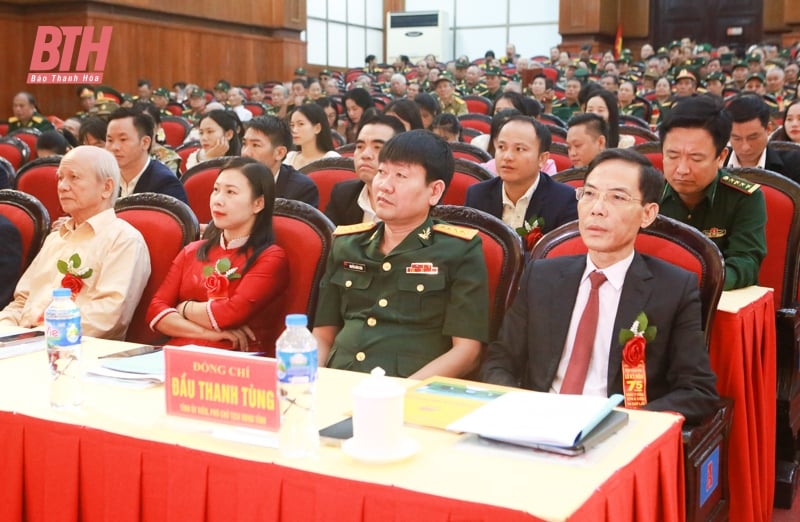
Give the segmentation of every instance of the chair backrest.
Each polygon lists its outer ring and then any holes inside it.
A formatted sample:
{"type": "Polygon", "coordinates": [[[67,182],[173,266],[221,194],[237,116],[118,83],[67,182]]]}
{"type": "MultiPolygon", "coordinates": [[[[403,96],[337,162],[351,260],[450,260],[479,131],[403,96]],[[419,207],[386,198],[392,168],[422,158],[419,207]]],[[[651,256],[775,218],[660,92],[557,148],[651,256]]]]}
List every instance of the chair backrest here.
{"type": "Polygon", "coordinates": [[[166,142],[170,147],[177,148],[182,144],[191,130],[192,126],[190,122],[181,116],[161,116],[161,126],[165,133],[166,142]]]}
{"type": "Polygon", "coordinates": [[[472,139],[483,134],[478,130],[473,128],[467,127],[462,127],[462,139],[464,143],[471,144],[472,139]]]}
{"type": "Polygon", "coordinates": [[[551,133],[551,143],[561,143],[566,144],[567,133],[567,129],[558,125],[550,123],[546,123],[547,127],[551,133]]]}
{"type": "Polygon", "coordinates": [[[662,145],[660,141],[650,141],[652,142],[647,142],[635,144],[632,149],[647,157],[656,168],[663,172],[663,162],[662,145]]]}
{"type": "Polygon", "coordinates": [[[22,259],[23,270],[30,264],[37,254],[50,230],[50,219],[46,209],[34,196],[20,191],[9,189],[2,189],[0,193],[0,213],[11,221],[17,228],[20,233],[23,248],[22,259]]]}
{"type": "Polygon", "coordinates": [[[466,102],[469,113],[472,113],[489,115],[492,105],[492,101],[483,96],[477,95],[467,95],[462,98],[466,102]]]}
{"type": "Polygon", "coordinates": [[[155,344],[164,339],[162,335],[151,330],[145,319],[146,311],[153,297],[165,278],[175,258],[185,245],[199,238],[199,226],[196,216],[186,204],[171,196],[157,193],[140,193],[117,199],[115,210],[118,217],[128,222],[141,233],[147,245],[150,258],[151,273],[128,329],[126,341],[148,344],[155,344]]]}
{"type": "Polygon", "coordinates": [[[2,157],[9,161],[15,170],[19,170],[30,158],[30,149],[26,143],[16,137],[10,136],[5,136],[0,139],[0,157],[2,157]]]}
{"type": "MultiPolygon", "coordinates": [[[[659,214],[652,224],[638,233],[635,246],[637,252],[661,259],[696,274],[702,303],[702,322],[707,347],[710,340],[711,325],[724,283],[724,262],[720,250],[697,229],[659,214]]],[[[531,253],[531,260],[586,253],[587,249],[580,236],[577,220],[556,228],[538,241],[531,253]]]]}
{"type": "Polygon", "coordinates": [[[45,207],[51,220],[54,221],[67,214],[62,210],[58,195],[58,187],[57,170],[61,160],[61,156],[48,156],[50,157],[39,158],[25,165],[17,172],[15,189],[34,195],[45,207]]]}
{"type": "Polygon", "coordinates": [[[552,179],[559,182],[567,184],[575,188],[583,187],[586,174],[586,167],[579,167],[577,168],[571,168],[558,172],[552,176],[552,179]]]}
{"type": "Polygon", "coordinates": [[[277,244],[285,250],[290,266],[290,278],[286,306],[286,313],[305,313],[308,317],[309,325],[313,325],[316,310],[320,280],[324,273],[332,242],[333,223],[317,209],[301,201],[278,198],[275,200],[273,224],[277,244]]]}
{"type": "Polygon", "coordinates": [[[355,148],[355,143],[349,143],[340,146],[335,149],[342,157],[348,157],[352,158],[354,154],[355,148]]]}
{"type": "Polygon", "coordinates": [[[319,200],[318,209],[324,211],[328,204],[333,187],[336,183],[357,178],[354,168],[354,162],[352,158],[346,157],[341,157],[337,158],[325,158],[312,162],[299,170],[312,179],[317,186],[319,193],[319,200]]]}
{"type": "Polygon", "coordinates": [[[13,188],[15,184],[16,171],[12,164],[5,158],[0,156],[0,189],[13,188]]]}
{"type": "Polygon", "coordinates": [[[569,157],[568,148],[565,143],[552,142],[550,148],[550,157],[555,163],[558,172],[572,168],[572,162],[569,157]]]}
{"type": "Polygon", "coordinates": [[[620,124],[640,127],[647,130],[651,130],[649,124],[643,119],[639,117],[632,115],[624,114],[620,114],[619,117],[620,124]]]}
{"type": "Polygon", "coordinates": [[[17,138],[24,142],[29,147],[29,160],[37,158],[37,148],[36,146],[38,138],[41,134],[40,130],[33,128],[21,128],[10,133],[9,135],[17,138]]]}
{"type": "Polygon", "coordinates": [[[188,159],[190,155],[201,147],[200,142],[195,140],[194,140],[187,143],[185,143],[177,147],[175,150],[181,159],[179,167],[179,173],[181,174],[185,173],[186,169],[185,167],[187,163],[188,159]]]}
{"type": "Polygon", "coordinates": [[[770,149],[781,152],[786,151],[800,151],[800,143],[793,142],[789,141],[770,141],[769,144],[770,149]]]}
{"type": "Polygon", "coordinates": [[[485,114],[476,114],[470,113],[458,116],[458,119],[462,127],[472,128],[486,134],[490,133],[492,118],[485,114]]]}
{"type": "Polygon", "coordinates": [[[453,224],[477,229],[480,235],[488,274],[489,292],[490,335],[492,340],[496,338],[506,310],[512,302],[516,292],[524,263],[523,259],[521,238],[512,228],[494,216],[479,210],[462,206],[440,205],[431,210],[432,216],[453,224]]]}
{"type": "Polygon", "coordinates": [[[5,136],[8,134],[9,124],[7,120],[3,119],[1,120],[0,121],[0,136],[5,136]]]}
{"type": "Polygon", "coordinates": [[[185,189],[190,206],[200,223],[208,223],[212,218],[210,210],[210,197],[213,191],[214,182],[215,182],[223,165],[230,160],[230,157],[221,157],[199,163],[185,172],[181,179],[185,189]]]}
{"type": "Polygon", "coordinates": [[[267,113],[267,107],[262,103],[253,101],[243,102],[244,107],[250,111],[254,117],[263,115],[267,113]]]}
{"type": "Polygon", "coordinates": [[[451,142],[450,145],[454,158],[458,158],[480,163],[484,163],[490,161],[492,158],[490,154],[484,150],[470,144],[462,142],[451,142]]]}
{"type": "Polygon", "coordinates": [[[466,194],[467,190],[470,186],[493,177],[489,171],[473,161],[456,158],[453,177],[440,203],[444,205],[464,205],[466,201],[466,194]]]}
{"type": "Polygon", "coordinates": [[[184,108],[180,103],[174,102],[169,102],[166,107],[166,110],[174,116],[180,116],[183,114],[184,108]]]}
{"type": "Polygon", "coordinates": [[[800,268],[800,196],[800,185],[780,174],[757,168],[729,168],[728,172],[760,185],[766,201],[767,217],[766,231],[767,253],[761,265],[759,273],[759,284],[773,288],[776,309],[793,307],[797,306],[798,298],[800,294],[798,272],[800,268]]]}
{"type": "Polygon", "coordinates": [[[619,135],[632,135],[636,144],[647,142],[658,142],[660,137],[648,129],[635,125],[629,125],[621,124],[619,127],[619,135]]]}
{"type": "Polygon", "coordinates": [[[554,114],[550,113],[543,113],[537,118],[542,122],[549,125],[553,125],[560,128],[567,129],[568,127],[567,123],[559,117],[554,114]]]}

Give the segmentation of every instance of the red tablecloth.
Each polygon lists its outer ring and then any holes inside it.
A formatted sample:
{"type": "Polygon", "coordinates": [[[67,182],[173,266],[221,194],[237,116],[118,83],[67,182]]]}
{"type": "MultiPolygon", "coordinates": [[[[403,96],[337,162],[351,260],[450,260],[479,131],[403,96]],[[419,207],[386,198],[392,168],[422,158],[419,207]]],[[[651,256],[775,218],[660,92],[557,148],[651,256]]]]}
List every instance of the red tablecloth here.
{"type": "Polygon", "coordinates": [[[772,517],[775,473],[776,373],[776,348],[775,315],[772,291],[766,291],[737,311],[717,310],[713,324],[710,351],[711,365],[718,377],[717,387],[720,394],[734,399],[734,406],[728,465],[730,493],[730,521],[735,522],[769,522],[772,517]]]}
{"type": "MultiPolygon", "coordinates": [[[[166,444],[141,440],[84,427],[53,422],[0,411],[0,517],[3,522],[150,521],[344,521],[506,521],[536,521],[541,519],[519,511],[435,496],[396,487],[353,481],[267,463],[243,460],[166,444]]],[[[570,520],[579,521],[683,521],[682,448],[680,442],[680,421],[676,421],[663,435],[645,448],[636,459],[609,478],[570,520]]],[[[441,470],[442,480],[448,480],[447,470],[441,470]]]]}

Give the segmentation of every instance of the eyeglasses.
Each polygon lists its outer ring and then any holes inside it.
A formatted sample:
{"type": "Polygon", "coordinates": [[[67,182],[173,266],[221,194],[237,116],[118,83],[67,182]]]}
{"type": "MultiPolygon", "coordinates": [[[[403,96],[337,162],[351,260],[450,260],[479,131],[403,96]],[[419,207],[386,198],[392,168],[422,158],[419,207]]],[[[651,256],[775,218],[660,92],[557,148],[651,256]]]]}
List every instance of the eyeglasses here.
{"type": "Polygon", "coordinates": [[[594,204],[599,200],[603,200],[609,205],[621,207],[632,202],[641,202],[642,199],[633,197],[628,193],[618,190],[614,190],[607,192],[603,192],[590,188],[582,187],[576,189],[576,199],[580,202],[588,204],[594,204]]]}

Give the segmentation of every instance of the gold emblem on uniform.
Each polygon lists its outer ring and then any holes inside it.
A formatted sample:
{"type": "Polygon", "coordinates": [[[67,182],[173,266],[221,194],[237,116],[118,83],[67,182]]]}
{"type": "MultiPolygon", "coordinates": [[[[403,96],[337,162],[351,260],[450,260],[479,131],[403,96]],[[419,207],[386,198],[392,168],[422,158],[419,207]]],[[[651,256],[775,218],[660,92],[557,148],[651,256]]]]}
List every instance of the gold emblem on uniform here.
{"type": "Polygon", "coordinates": [[[369,222],[367,223],[361,223],[350,225],[343,225],[337,226],[333,233],[334,236],[348,235],[367,231],[372,230],[377,224],[369,222]]]}
{"type": "Polygon", "coordinates": [[[426,227],[425,229],[421,231],[418,235],[422,240],[429,240],[430,238],[431,233],[431,229],[430,227],[426,227]]]}
{"type": "Polygon", "coordinates": [[[364,352],[358,352],[355,356],[356,360],[360,362],[363,362],[366,358],[366,356],[364,352]]]}
{"type": "Polygon", "coordinates": [[[433,230],[448,235],[466,240],[470,240],[478,234],[478,230],[471,228],[451,225],[442,223],[438,223],[433,226],[433,230]]]}
{"type": "Polygon", "coordinates": [[[710,239],[719,238],[724,237],[727,233],[726,229],[717,228],[716,226],[711,228],[703,231],[703,234],[710,239]]]}

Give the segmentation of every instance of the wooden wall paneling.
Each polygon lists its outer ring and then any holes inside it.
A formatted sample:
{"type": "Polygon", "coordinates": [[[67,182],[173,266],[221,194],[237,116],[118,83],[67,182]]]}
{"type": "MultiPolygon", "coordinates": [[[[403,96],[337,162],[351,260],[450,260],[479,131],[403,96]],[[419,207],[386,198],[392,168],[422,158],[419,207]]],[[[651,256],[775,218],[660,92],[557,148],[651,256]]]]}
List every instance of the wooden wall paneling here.
{"type": "Polygon", "coordinates": [[[784,0],[763,0],[763,23],[764,31],[768,33],[781,32],[788,29],[784,19],[784,0]]]}
{"type": "Polygon", "coordinates": [[[619,0],[620,19],[623,31],[623,46],[628,47],[624,42],[625,39],[639,38],[646,39],[649,35],[650,5],[648,1],[634,0],[619,0]]]}
{"type": "Polygon", "coordinates": [[[784,20],[786,24],[795,27],[800,25],[800,3],[796,0],[783,0],[783,6],[784,20]]]}

